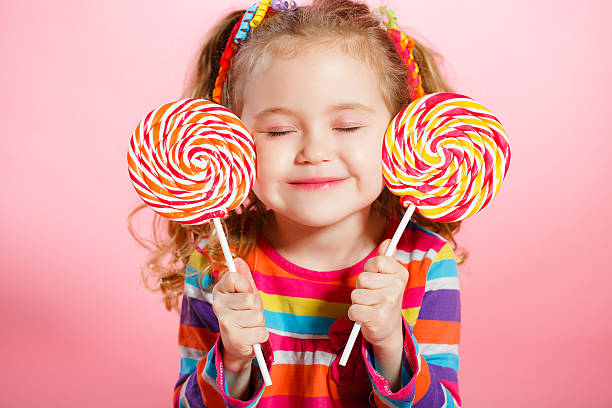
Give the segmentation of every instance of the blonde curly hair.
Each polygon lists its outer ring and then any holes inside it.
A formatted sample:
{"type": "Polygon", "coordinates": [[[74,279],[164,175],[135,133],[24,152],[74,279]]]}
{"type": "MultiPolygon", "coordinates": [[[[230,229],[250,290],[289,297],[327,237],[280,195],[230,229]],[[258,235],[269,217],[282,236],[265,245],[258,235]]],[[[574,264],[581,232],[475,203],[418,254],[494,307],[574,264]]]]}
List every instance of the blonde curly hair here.
{"type": "MultiPolygon", "coordinates": [[[[310,6],[299,7],[295,12],[275,13],[266,17],[241,45],[233,58],[220,103],[238,115],[241,111],[241,93],[245,79],[262,56],[274,56],[281,52],[286,56],[297,52],[307,44],[332,40],[339,41],[346,51],[361,57],[377,74],[385,102],[394,115],[411,102],[407,85],[407,72],[391,38],[366,4],[348,0],[314,0],[310,6]]],[[[185,225],[168,220],[154,213],[153,221],[153,241],[145,240],[134,231],[131,218],[148,205],[142,203],[128,214],[128,230],[137,242],[150,251],[140,275],[144,283],[150,291],[161,291],[166,309],[179,311],[179,299],[183,292],[186,269],[189,258],[202,238],[209,238],[205,253],[207,260],[203,273],[209,273],[216,268],[224,268],[225,261],[212,223],[194,226],[185,225]],[[159,235],[161,229],[168,233],[165,237],[159,235]]],[[[236,10],[221,19],[208,33],[199,53],[199,58],[182,97],[207,99],[211,100],[221,56],[233,27],[242,17],[246,10],[236,10]]],[[[243,204],[222,221],[229,244],[235,256],[246,257],[255,246],[258,231],[273,219],[260,200],[251,192],[243,204]]],[[[442,76],[437,63],[442,57],[415,39],[414,58],[419,67],[424,93],[453,92],[442,76]]],[[[468,257],[465,250],[458,251],[455,238],[462,222],[439,223],[428,220],[416,213],[411,220],[427,229],[440,235],[452,243],[459,265],[468,257]]],[[[394,196],[385,188],[372,205],[372,209],[389,220],[393,217],[401,217],[405,210],[394,196]]]]}

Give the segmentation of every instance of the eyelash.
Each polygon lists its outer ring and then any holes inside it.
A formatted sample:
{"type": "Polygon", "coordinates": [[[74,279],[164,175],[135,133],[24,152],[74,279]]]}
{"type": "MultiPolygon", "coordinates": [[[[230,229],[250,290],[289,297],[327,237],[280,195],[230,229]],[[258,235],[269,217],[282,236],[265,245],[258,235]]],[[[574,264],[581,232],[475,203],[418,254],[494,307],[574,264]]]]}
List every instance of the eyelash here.
{"type": "MultiPolygon", "coordinates": [[[[353,133],[362,127],[351,127],[349,128],[336,128],[339,130],[345,133],[353,133]]],[[[269,131],[271,132],[266,132],[268,135],[273,136],[280,136],[284,134],[290,133],[290,131],[285,131],[277,132],[269,131]]]]}

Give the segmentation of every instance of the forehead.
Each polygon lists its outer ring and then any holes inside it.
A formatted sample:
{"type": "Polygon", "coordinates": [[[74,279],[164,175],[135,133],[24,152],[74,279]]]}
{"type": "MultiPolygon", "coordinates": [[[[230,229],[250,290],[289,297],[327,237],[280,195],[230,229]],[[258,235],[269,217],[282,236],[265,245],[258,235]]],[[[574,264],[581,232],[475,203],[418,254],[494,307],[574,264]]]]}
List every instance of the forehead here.
{"type": "Polygon", "coordinates": [[[243,105],[242,116],[252,116],[264,109],[274,106],[285,106],[300,107],[328,111],[332,107],[349,101],[378,109],[384,108],[383,96],[380,88],[378,75],[364,59],[350,55],[339,46],[326,44],[318,46],[311,46],[303,48],[289,56],[270,54],[262,57],[251,72],[247,74],[242,97],[243,105]]]}

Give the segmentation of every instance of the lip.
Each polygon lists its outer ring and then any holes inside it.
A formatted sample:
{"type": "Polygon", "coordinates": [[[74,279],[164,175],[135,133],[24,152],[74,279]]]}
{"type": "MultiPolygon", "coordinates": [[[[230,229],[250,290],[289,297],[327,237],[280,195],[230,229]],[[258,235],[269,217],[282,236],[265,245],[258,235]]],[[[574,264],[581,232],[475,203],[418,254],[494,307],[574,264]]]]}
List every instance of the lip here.
{"type": "Polygon", "coordinates": [[[299,189],[308,190],[325,190],[333,188],[342,183],[342,182],[348,178],[326,177],[317,177],[313,178],[309,178],[294,180],[288,182],[291,186],[299,189]]]}

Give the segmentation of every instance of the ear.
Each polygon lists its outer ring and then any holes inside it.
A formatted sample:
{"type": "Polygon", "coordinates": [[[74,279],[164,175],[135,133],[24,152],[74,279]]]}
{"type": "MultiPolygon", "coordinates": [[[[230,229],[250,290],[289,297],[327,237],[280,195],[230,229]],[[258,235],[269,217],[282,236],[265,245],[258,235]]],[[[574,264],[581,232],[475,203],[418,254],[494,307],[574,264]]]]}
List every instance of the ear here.
{"type": "MultiPolygon", "coordinates": [[[[377,252],[377,256],[384,256],[387,248],[391,241],[391,239],[385,239],[378,247],[377,252]]],[[[393,248],[393,253],[390,255],[388,256],[394,257],[396,253],[396,248],[393,248]]]]}

